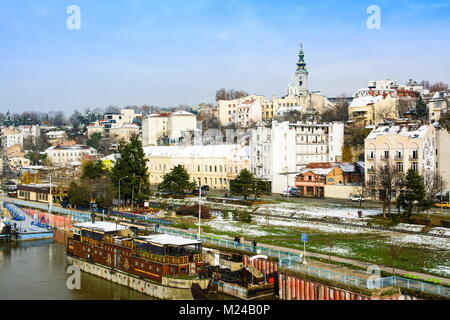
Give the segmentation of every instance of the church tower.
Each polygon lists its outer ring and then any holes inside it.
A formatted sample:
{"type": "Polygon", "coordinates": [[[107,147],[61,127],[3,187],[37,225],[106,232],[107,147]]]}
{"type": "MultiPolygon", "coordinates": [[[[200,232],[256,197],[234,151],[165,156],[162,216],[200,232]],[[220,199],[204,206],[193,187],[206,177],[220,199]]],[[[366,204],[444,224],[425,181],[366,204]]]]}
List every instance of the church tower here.
{"type": "Polygon", "coordinates": [[[297,63],[297,68],[294,77],[292,81],[288,86],[287,95],[290,97],[296,97],[308,94],[308,86],[307,88],[308,80],[308,73],[304,59],[303,44],[300,45],[299,60],[297,63]]]}

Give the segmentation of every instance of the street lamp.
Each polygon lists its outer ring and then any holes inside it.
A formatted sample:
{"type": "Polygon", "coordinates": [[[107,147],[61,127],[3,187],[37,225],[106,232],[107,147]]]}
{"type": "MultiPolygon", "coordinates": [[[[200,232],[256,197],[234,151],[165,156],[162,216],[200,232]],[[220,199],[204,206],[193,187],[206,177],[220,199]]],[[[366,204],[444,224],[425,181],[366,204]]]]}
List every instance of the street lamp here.
{"type": "Polygon", "coordinates": [[[200,240],[201,236],[201,199],[202,187],[200,184],[199,189],[199,201],[198,199],[199,205],[199,214],[198,219],[199,217],[198,230],[198,240],[200,240]]]}
{"type": "Polygon", "coordinates": [[[120,212],[121,199],[121,195],[120,186],[121,180],[126,179],[124,178],[128,178],[128,176],[126,176],[119,179],[119,181],[118,186],[119,184],[119,204],[118,206],[120,212]]]}

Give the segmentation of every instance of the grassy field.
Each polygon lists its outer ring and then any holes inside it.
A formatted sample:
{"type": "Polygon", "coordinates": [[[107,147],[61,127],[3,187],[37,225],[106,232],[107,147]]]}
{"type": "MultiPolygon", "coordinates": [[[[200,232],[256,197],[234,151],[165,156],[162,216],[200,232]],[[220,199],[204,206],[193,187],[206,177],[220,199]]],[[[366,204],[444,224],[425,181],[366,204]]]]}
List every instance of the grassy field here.
{"type": "MultiPolygon", "coordinates": [[[[425,246],[406,244],[391,244],[390,236],[377,233],[350,234],[321,232],[312,229],[293,227],[282,227],[248,224],[232,221],[231,223],[236,227],[236,231],[225,230],[206,225],[202,226],[203,232],[208,233],[233,237],[240,233],[247,240],[255,240],[261,244],[269,244],[303,250],[303,244],[300,240],[301,233],[305,231],[308,235],[307,251],[329,254],[342,257],[388,266],[393,266],[407,270],[445,276],[447,275],[429,271],[444,266],[450,267],[450,252],[445,250],[431,249],[425,246]],[[267,234],[262,236],[245,234],[249,227],[267,234]],[[396,251],[390,248],[398,248],[396,251]],[[392,257],[394,254],[394,262],[392,257]]],[[[197,229],[194,218],[184,219],[180,226],[192,229],[197,229]]]]}

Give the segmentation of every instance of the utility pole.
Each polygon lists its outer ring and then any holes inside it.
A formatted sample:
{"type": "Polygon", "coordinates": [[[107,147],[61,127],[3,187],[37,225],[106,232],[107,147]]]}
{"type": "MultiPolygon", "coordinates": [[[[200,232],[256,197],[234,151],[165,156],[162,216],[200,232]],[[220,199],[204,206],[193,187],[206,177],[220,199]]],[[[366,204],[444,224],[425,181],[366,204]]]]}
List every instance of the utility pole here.
{"type": "Polygon", "coordinates": [[[49,213],[48,220],[50,224],[50,215],[52,211],[53,200],[52,189],[52,176],[50,173],[50,180],[49,201],[49,213]]]}
{"type": "Polygon", "coordinates": [[[201,236],[201,197],[202,191],[202,187],[200,184],[199,189],[199,213],[198,230],[198,240],[200,240],[201,236]]]}
{"type": "Polygon", "coordinates": [[[120,212],[121,198],[121,191],[120,186],[121,180],[126,179],[124,178],[128,178],[128,176],[126,176],[119,179],[119,203],[118,207],[120,212]]]}

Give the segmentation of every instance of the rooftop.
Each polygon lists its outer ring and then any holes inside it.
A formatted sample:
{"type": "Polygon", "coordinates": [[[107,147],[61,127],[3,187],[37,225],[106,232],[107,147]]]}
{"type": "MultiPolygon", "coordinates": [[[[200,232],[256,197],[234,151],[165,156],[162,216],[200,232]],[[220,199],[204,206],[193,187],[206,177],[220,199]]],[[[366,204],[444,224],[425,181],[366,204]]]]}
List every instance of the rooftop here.
{"type": "Polygon", "coordinates": [[[162,146],[144,147],[144,152],[147,157],[170,157],[189,158],[198,157],[221,158],[229,158],[242,157],[247,151],[241,150],[243,147],[236,145],[208,145],[206,146],[162,146]]]}
{"type": "Polygon", "coordinates": [[[125,226],[114,223],[102,221],[96,221],[95,223],[89,222],[74,224],[74,227],[79,228],[83,228],[93,230],[99,230],[103,232],[109,232],[122,230],[128,228],[125,226]]]}
{"type": "Polygon", "coordinates": [[[201,242],[197,240],[187,239],[182,237],[165,234],[155,234],[157,235],[142,236],[138,238],[138,239],[147,241],[151,243],[154,243],[162,245],[175,245],[179,246],[192,245],[201,244],[201,242]]]}
{"type": "Polygon", "coordinates": [[[370,133],[367,139],[375,139],[379,136],[386,135],[400,135],[405,136],[411,139],[423,139],[430,126],[428,125],[423,125],[419,127],[418,126],[394,125],[390,126],[388,125],[384,125],[376,128],[370,133]]]}

